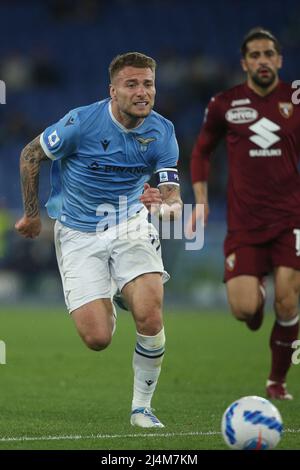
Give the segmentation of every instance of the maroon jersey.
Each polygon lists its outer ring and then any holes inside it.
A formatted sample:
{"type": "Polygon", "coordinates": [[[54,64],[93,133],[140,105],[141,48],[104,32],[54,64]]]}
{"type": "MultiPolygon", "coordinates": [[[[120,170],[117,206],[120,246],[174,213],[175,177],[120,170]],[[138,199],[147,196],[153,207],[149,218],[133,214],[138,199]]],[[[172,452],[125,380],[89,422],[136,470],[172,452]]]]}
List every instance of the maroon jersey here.
{"type": "Polygon", "coordinates": [[[211,153],[222,138],[226,136],[229,170],[227,200],[228,204],[227,217],[229,231],[253,232],[258,234],[261,242],[275,230],[300,224],[300,178],[298,168],[300,152],[300,107],[291,103],[292,87],[288,84],[281,82],[270,94],[264,97],[259,96],[245,84],[240,85],[213,97],[207,108],[203,127],[195,144],[192,155],[192,182],[206,181],[209,173],[209,160],[211,153]]]}

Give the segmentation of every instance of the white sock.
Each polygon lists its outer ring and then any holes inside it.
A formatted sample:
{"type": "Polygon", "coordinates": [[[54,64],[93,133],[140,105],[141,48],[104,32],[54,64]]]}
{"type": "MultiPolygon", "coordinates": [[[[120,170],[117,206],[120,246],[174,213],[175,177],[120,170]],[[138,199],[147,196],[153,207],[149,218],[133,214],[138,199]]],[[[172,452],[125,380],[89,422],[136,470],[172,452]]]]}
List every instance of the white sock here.
{"type": "Polygon", "coordinates": [[[278,319],[276,320],[278,324],[284,327],[294,326],[294,325],[298,323],[299,319],[299,314],[296,315],[296,316],[289,320],[280,320],[278,319]]]}
{"type": "Polygon", "coordinates": [[[132,405],[132,409],[151,406],[151,400],[157,384],[161,369],[161,366],[165,349],[165,339],[164,328],[155,336],[147,336],[137,333],[137,341],[135,351],[133,357],[134,381],[134,385],[132,405]]]}

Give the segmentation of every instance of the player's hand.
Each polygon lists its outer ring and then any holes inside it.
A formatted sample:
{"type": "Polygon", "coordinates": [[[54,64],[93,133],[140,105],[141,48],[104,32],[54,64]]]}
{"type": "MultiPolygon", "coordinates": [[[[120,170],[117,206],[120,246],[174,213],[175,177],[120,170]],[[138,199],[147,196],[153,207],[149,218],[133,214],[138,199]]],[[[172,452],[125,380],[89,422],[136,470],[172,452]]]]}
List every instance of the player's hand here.
{"type": "Polygon", "coordinates": [[[20,234],[26,238],[35,238],[40,234],[41,228],[41,221],[39,216],[33,217],[27,217],[25,214],[20,220],[16,222],[15,227],[15,228],[20,234]]]}
{"type": "Polygon", "coordinates": [[[187,237],[192,238],[196,231],[196,224],[198,223],[202,223],[202,225],[206,226],[208,219],[209,211],[209,207],[208,203],[203,203],[204,207],[204,215],[203,213],[202,204],[197,203],[194,208],[185,228],[185,233],[187,237]]]}
{"type": "Polygon", "coordinates": [[[158,212],[162,203],[162,199],[161,194],[158,188],[152,188],[148,183],[144,183],[144,193],[140,196],[139,200],[143,203],[150,213],[154,214],[154,213],[158,212]]]}

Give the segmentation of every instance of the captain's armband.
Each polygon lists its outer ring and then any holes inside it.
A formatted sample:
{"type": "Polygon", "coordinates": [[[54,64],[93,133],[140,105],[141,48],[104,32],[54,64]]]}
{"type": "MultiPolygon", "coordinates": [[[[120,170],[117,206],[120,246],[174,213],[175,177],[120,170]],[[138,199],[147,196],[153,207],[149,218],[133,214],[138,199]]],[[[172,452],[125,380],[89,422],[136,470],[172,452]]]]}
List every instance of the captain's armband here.
{"type": "Polygon", "coordinates": [[[155,172],[157,187],[162,186],[160,185],[171,184],[178,185],[179,187],[179,179],[178,170],[175,168],[161,168],[155,172]]]}

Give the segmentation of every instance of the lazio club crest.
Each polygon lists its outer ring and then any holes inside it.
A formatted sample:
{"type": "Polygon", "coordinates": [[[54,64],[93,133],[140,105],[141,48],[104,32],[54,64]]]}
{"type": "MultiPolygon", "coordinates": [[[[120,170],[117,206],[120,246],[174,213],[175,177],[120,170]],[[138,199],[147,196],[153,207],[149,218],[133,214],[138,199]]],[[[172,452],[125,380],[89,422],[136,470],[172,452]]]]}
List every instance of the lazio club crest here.
{"type": "Polygon", "coordinates": [[[147,138],[145,139],[141,137],[136,137],[136,139],[141,145],[140,144],[140,149],[143,153],[144,152],[147,150],[149,144],[152,142],[156,140],[156,138],[147,138]]]}
{"type": "Polygon", "coordinates": [[[279,110],[282,116],[287,119],[291,117],[293,113],[293,104],[289,102],[278,102],[279,110]]]}

